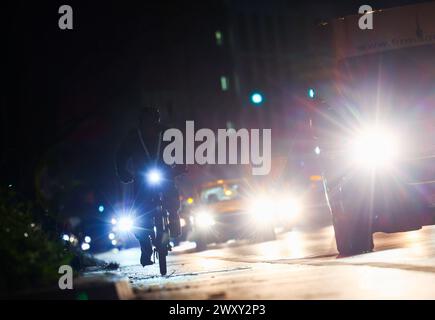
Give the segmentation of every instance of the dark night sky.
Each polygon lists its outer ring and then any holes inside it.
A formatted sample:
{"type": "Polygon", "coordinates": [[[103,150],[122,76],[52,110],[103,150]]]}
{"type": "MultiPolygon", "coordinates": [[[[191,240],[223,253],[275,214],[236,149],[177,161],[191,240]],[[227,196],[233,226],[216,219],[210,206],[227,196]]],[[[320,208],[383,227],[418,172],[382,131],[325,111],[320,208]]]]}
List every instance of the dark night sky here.
{"type": "MultiPolygon", "coordinates": [[[[177,69],[177,58],[181,50],[188,57],[190,49],[193,55],[199,45],[200,23],[215,23],[200,18],[218,9],[220,1],[140,1],[9,1],[2,13],[2,22],[6,37],[3,41],[2,50],[6,52],[5,69],[2,73],[5,83],[2,99],[2,142],[4,152],[1,159],[2,174],[8,181],[20,173],[25,175],[32,161],[32,155],[38,154],[48,146],[61,146],[63,153],[57,171],[72,167],[71,175],[89,173],[94,175],[92,183],[101,186],[104,181],[113,181],[113,150],[124,130],[125,114],[130,106],[141,103],[139,93],[144,85],[149,90],[176,89],[181,70],[177,69]],[[61,4],[70,4],[74,10],[74,31],[60,31],[57,26],[59,16],[57,10],[61,4]]],[[[349,14],[356,14],[358,7],[363,4],[369,4],[377,8],[413,3],[417,1],[307,1],[289,1],[296,12],[304,11],[308,20],[328,19],[349,14]]],[[[252,1],[245,1],[247,6],[252,1]]]]}

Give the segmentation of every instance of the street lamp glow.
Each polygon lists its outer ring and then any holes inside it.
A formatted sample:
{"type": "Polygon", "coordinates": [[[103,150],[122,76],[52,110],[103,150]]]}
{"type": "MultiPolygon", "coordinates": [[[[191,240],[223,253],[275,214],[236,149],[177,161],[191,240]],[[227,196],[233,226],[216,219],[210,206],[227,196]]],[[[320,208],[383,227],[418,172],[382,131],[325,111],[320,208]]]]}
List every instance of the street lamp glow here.
{"type": "Polygon", "coordinates": [[[65,234],[62,236],[62,239],[65,241],[69,241],[70,239],[69,235],[65,234]]]}
{"type": "Polygon", "coordinates": [[[114,240],[115,238],[115,234],[113,233],[109,233],[108,237],[109,239],[110,240],[114,240]]]}
{"type": "Polygon", "coordinates": [[[88,243],[84,243],[81,245],[81,249],[84,251],[86,251],[90,249],[90,245],[88,243]]]}
{"type": "Polygon", "coordinates": [[[91,241],[91,237],[87,236],[84,238],[85,243],[90,243],[91,241]]]}
{"type": "Polygon", "coordinates": [[[101,205],[98,207],[98,211],[101,213],[103,213],[105,209],[103,205],[101,205]]]}

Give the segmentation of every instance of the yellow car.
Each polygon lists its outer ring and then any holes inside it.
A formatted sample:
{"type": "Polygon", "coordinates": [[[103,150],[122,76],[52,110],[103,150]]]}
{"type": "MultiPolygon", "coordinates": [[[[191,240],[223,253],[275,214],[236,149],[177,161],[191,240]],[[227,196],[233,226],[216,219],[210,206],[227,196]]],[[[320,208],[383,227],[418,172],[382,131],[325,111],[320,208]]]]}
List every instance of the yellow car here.
{"type": "Polygon", "coordinates": [[[218,180],[203,185],[197,190],[196,203],[191,215],[192,229],[192,240],[196,242],[198,251],[206,248],[207,244],[212,243],[224,242],[231,239],[251,239],[257,241],[269,241],[275,239],[275,233],[274,228],[275,222],[270,208],[258,204],[255,194],[246,181],[241,179],[236,179],[232,180],[218,180]]]}

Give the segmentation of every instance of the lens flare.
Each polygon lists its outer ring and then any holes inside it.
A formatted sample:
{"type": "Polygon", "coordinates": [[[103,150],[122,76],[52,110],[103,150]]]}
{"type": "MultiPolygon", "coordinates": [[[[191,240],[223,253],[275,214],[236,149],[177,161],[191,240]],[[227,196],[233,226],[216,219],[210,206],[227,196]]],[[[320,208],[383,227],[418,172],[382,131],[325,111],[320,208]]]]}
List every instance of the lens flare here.
{"type": "Polygon", "coordinates": [[[203,228],[207,228],[212,226],[215,224],[215,220],[214,219],[210,212],[206,211],[201,211],[203,212],[199,212],[195,217],[195,223],[198,227],[203,228]]]}
{"type": "Polygon", "coordinates": [[[155,169],[151,169],[147,174],[147,179],[150,184],[155,185],[160,184],[162,180],[162,174],[159,170],[155,169]]]}
{"type": "Polygon", "coordinates": [[[386,168],[392,165],[397,157],[399,152],[399,145],[397,137],[389,130],[382,128],[375,128],[371,129],[367,129],[363,131],[355,137],[351,144],[350,153],[351,161],[358,166],[371,169],[376,168],[386,168]]]}
{"type": "Polygon", "coordinates": [[[270,221],[275,210],[275,204],[273,200],[269,197],[267,196],[260,196],[259,198],[255,199],[252,200],[250,210],[254,217],[254,220],[259,223],[263,222],[267,222],[270,221]]]}
{"type": "Polygon", "coordinates": [[[119,230],[125,232],[131,231],[134,225],[134,222],[132,218],[127,216],[120,218],[118,224],[119,230]]]}

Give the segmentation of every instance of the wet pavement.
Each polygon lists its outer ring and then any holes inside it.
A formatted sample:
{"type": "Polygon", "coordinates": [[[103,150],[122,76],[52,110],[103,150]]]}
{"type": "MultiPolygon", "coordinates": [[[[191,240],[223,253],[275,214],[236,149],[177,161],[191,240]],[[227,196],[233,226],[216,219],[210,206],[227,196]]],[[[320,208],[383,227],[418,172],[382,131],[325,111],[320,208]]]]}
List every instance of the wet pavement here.
{"type": "Polygon", "coordinates": [[[120,267],[115,276],[127,279],[134,290],[135,298],[142,299],[435,299],[435,226],[425,227],[421,230],[404,233],[386,234],[375,234],[375,252],[344,258],[337,257],[333,228],[328,226],[313,228],[301,228],[279,235],[276,241],[254,244],[244,241],[233,241],[228,243],[210,246],[208,250],[196,253],[191,243],[185,243],[172,252],[168,259],[168,275],[164,277],[159,275],[158,265],[143,268],[139,263],[140,250],[136,248],[101,254],[97,256],[103,260],[119,262],[120,267]]]}

